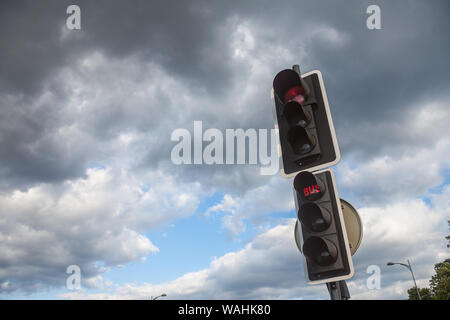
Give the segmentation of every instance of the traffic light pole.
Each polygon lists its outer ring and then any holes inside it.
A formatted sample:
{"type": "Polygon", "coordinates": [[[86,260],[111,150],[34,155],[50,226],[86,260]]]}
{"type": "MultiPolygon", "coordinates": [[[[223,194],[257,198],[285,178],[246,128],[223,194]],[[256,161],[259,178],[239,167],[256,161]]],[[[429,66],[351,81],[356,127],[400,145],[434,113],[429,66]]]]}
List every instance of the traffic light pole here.
{"type": "Polygon", "coordinates": [[[326,283],[327,287],[330,294],[330,299],[333,300],[346,300],[350,299],[350,294],[347,286],[345,280],[344,280],[339,281],[326,283]]]}

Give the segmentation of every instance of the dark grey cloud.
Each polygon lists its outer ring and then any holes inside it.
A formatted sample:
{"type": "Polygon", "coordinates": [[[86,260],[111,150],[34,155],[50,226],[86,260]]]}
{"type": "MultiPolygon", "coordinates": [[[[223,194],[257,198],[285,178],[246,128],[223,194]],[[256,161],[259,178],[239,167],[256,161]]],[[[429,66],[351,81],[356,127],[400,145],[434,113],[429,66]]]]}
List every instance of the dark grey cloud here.
{"type": "Polygon", "coordinates": [[[359,152],[366,159],[375,155],[385,153],[393,154],[433,144],[432,139],[417,140],[414,132],[408,134],[397,132],[394,125],[400,121],[407,122],[413,108],[420,111],[420,107],[439,100],[444,101],[448,100],[448,89],[450,64],[446,56],[450,46],[450,42],[440,31],[449,29],[449,23],[446,17],[449,7],[449,3],[429,4],[421,2],[380,2],[382,17],[382,30],[372,31],[362,28],[354,28],[355,24],[361,25],[364,21],[356,21],[355,17],[362,18],[354,13],[355,8],[364,9],[371,1],[347,8],[354,14],[348,16],[353,23],[335,22],[342,31],[350,33],[351,44],[343,47],[339,54],[329,54],[319,46],[313,48],[313,54],[323,69],[330,101],[333,103],[333,114],[343,153],[359,152]],[[376,131],[380,124],[387,125],[384,134],[376,131]]]}
{"type": "Polygon", "coordinates": [[[180,5],[177,1],[155,2],[135,0],[130,2],[118,1],[78,1],[82,14],[82,31],[75,31],[64,44],[61,40],[61,29],[65,28],[66,8],[73,2],[69,1],[44,1],[39,4],[32,1],[6,1],[2,3],[1,25],[2,29],[2,85],[8,90],[15,90],[29,94],[42,88],[50,75],[58,68],[73,61],[78,56],[89,50],[100,50],[111,56],[123,58],[131,54],[140,53],[143,59],[155,60],[162,64],[169,72],[192,80],[210,84],[212,89],[215,86],[223,87],[223,81],[229,73],[227,66],[227,57],[219,55],[222,51],[221,42],[216,36],[217,29],[221,27],[227,16],[222,9],[214,10],[214,5],[205,1],[192,1],[186,5],[180,5]]]}
{"type": "MultiPolygon", "coordinates": [[[[431,101],[434,94],[446,91],[450,66],[446,57],[450,41],[438,30],[447,30],[449,26],[445,14],[448,4],[444,2],[429,4],[421,2],[380,2],[383,30],[372,31],[365,28],[366,8],[371,3],[356,1],[343,6],[333,1],[315,2],[309,1],[275,4],[269,1],[236,5],[231,3],[195,1],[184,4],[165,2],[134,1],[78,2],[82,10],[82,30],[70,32],[61,40],[68,2],[47,1],[38,5],[33,1],[4,2],[1,16],[2,44],[0,66],[3,71],[0,80],[2,94],[22,97],[19,104],[2,97],[2,107],[5,114],[14,109],[18,115],[14,120],[14,130],[2,125],[4,178],[33,181],[51,181],[81,175],[90,157],[99,158],[97,153],[86,152],[82,155],[75,152],[62,165],[58,158],[62,151],[57,142],[48,140],[30,156],[28,148],[53,127],[61,126],[64,118],[49,125],[46,115],[52,116],[74,94],[71,88],[62,89],[63,84],[54,84],[55,73],[65,67],[77,72],[76,60],[96,50],[118,62],[133,55],[142,63],[153,62],[161,66],[166,74],[177,79],[196,96],[210,97],[209,103],[200,110],[192,110],[190,105],[173,107],[167,112],[145,117],[140,114],[126,114],[126,98],[109,105],[107,115],[95,115],[87,129],[100,144],[107,134],[114,134],[127,127],[150,131],[161,137],[169,137],[173,127],[165,125],[163,129],[156,122],[164,123],[166,118],[177,118],[178,125],[188,125],[195,119],[209,119],[217,127],[272,127],[271,106],[267,99],[273,75],[280,69],[300,62],[304,71],[319,68],[324,75],[343,154],[358,152],[367,158],[393,149],[392,144],[405,148],[412,143],[408,138],[374,144],[372,127],[378,123],[395,124],[414,103],[431,101]],[[234,61],[232,55],[232,36],[236,25],[250,23],[257,47],[241,62],[234,61]],[[40,116],[30,121],[29,103],[46,90],[58,94],[60,99],[39,107],[33,112],[40,116]],[[235,81],[257,81],[261,91],[252,98],[243,96],[233,100],[228,95],[239,95],[235,81]],[[223,116],[224,107],[240,100],[248,101],[239,117],[223,116]],[[265,70],[253,78],[250,65],[256,59],[261,59],[260,69],[265,70]],[[278,52],[277,48],[285,48],[293,59],[289,61],[278,52]],[[176,114],[180,108],[185,110],[181,117],[176,114]],[[263,60],[262,51],[268,58],[263,60]]],[[[147,156],[147,165],[154,166],[164,160],[169,147],[166,143],[161,144],[147,156]]],[[[152,103],[168,107],[167,96],[173,93],[164,88],[152,103]]],[[[230,168],[207,169],[222,172],[230,168]]],[[[199,177],[194,171],[191,176],[199,177]]]]}
{"type": "Polygon", "coordinates": [[[56,15],[55,12],[65,12],[64,4],[53,1],[48,1],[44,4],[31,1],[2,1],[0,15],[0,36],[1,40],[0,67],[2,71],[0,78],[0,92],[5,93],[21,93],[28,96],[40,91],[45,85],[45,80],[56,69],[67,61],[67,55],[70,51],[58,44],[60,26],[64,24],[65,19],[64,15],[56,15]]]}
{"type": "MultiPolygon", "coordinates": [[[[445,12],[449,5],[445,2],[429,4],[417,1],[399,2],[380,2],[382,17],[382,30],[372,31],[365,28],[366,8],[372,2],[346,2],[345,6],[334,1],[311,1],[274,3],[269,1],[240,3],[193,1],[183,5],[167,2],[132,1],[78,2],[82,10],[82,30],[64,33],[67,2],[47,1],[38,5],[33,1],[2,2],[1,25],[2,39],[0,89],[2,93],[2,111],[10,125],[2,124],[2,176],[13,185],[24,185],[41,181],[55,181],[82,175],[90,160],[108,158],[99,146],[106,143],[128,128],[151,133],[161,139],[144,158],[144,166],[154,167],[168,161],[170,132],[178,126],[189,127],[197,118],[219,128],[247,127],[270,128],[272,124],[271,104],[267,97],[275,72],[299,62],[304,71],[319,69],[323,72],[343,155],[355,153],[364,158],[411,148],[412,140],[405,135],[386,141],[393,127],[413,105],[432,101],[435,94],[446,100],[450,69],[447,57],[450,42],[441,31],[449,28],[445,12]],[[63,114],[58,118],[61,109],[75,93],[62,79],[54,80],[63,67],[75,74],[79,68],[77,61],[93,52],[101,52],[113,65],[132,57],[139,63],[154,63],[162,68],[167,76],[177,79],[189,92],[194,100],[183,105],[171,106],[170,96],[177,93],[163,87],[149,102],[151,113],[133,112],[149,106],[129,106],[126,96],[132,93],[134,86],[124,88],[124,99],[106,103],[107,112],[91,114],[83,129],[95,141],[83,151],[68,153],[61,145],[60,139],[42,139],[44,135],[68,123],[76,123],[81,119],[72,114],[63,114]],[[236,34],[236,27],[248,24],[255,45],[240,62],[233,58],[233,41],[245,44],[245,35],[236,34]],[[48,90],[58,98],[30,110],[31,102],[48,90]],[[238,90],[254,83],[260,90],[246,96],[238,90]],[[379,133],[376,126],[385,122],[386,129],[379,133]],[[38,146],[31,155],[30,150],[33,145],[38,146]],[[238,113],[223,114],[231,109],[238,113]],[[208,98],[201,103],[197,97],[208,98]]],[[[183,175],[187,180],[209,175],[211,171],[223,174],[234,169],[241,173],[249,168],[213,167],[199,175],[197,168],[185,168],[183,175]]],[[[107,96],[106,90],[111,83],[107,78],[101,84],[91,77],[100,77],[91,73],[89,78],[82,78],[87,87],[94,86],[98,95],[107,96]]],[[[247,186],[257,185],[267,179],[258,179],[247,186]]],[[[133,69],[123,77],[134,77],[133,69]]],[[[428,144],[426,140],[415,144],[421,146],[428,144]]]]}

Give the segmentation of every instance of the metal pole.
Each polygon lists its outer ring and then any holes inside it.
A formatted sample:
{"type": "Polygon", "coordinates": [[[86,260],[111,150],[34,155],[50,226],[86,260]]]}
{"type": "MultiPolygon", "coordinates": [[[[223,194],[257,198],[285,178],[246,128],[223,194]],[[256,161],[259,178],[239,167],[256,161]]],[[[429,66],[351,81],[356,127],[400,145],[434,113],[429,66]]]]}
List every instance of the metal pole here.
{"type": "Polygon", "coordinates": [[[330,283],[326,283],[330,296],[330,299],[333,300],[341,300],[341,296],[340,287],[338,283],[339,282],[328,282],[330,283]]]}
{"type": "Polygon", "coordinates": [[[419,300],[421,300],[421,298],[418,287],[417,286],[415,278],[413,272],[409,259],[407,260],[410,272],[411,272],[414,283],[418,296],[419,300]]]}
{"type": "Polygon", "coordinates": [[[310,95],[311,91],[308,85],[305,80],[301,77],[301,73],[300,68],[298,64],[294,65],[293,65],[292,69],[300,76],[300,82],[302,87],[303,87],[305,94],[305,99],[310,95]]]}
{"type": "Polygon", "coordinates": [[[340,288],[342,300],[349,300],[351,296],[350,295],[347,285],[345,280],[341,280],[343,281],[339,281],[340,288]]]}
{"type": "Polygon", "coordinates": [[[350,299],[350,294],[347,286],[345,280],[341,280],[343,281],[332,282],[326,283],[328,291],[329,291],[331,301],[332,300],[346,300],[350,299]]]}

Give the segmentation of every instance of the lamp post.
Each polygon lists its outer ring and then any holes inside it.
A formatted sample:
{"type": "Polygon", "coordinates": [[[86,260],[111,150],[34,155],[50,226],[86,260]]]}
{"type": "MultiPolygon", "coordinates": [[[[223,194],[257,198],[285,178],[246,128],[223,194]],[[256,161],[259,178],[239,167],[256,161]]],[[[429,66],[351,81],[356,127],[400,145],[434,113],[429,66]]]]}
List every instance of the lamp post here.
{"type": "Polygon", "coordinates": [[[418,296],[419,300],[421,300],[421,298],[416,282],[412,268],[409,260],[407,260],[408,264],[400,263],[388,262],[387,265],[390,266],[391,266],[396,264],[404,266],[410,270],[414,283],[418,296]]]}
{"type": "Polygon", "coordinates": [[[168,296],[164,293],[160,295],[155,297],[156,298],[152,298],[151,296],[151,300],[155,300],[161,297],[165,297],[168,296]]]}

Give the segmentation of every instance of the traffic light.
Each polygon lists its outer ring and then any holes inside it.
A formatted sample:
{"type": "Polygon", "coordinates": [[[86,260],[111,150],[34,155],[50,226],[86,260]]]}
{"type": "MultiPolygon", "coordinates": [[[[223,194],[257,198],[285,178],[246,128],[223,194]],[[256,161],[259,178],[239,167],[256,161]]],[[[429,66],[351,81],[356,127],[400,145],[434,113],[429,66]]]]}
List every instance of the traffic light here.
{"type": "Polygon", "coordinates": [[[329,169],[313,172],[303,171],[297,174],[294,180],[294,196],[299,224],[300,242],[305,262],[305,273],[309,283],[313,284],[344,280],[352,277],[354,272],[352,260],[342,212],[333,172],[329,169]]]}
{"type": "Polygon", "coordinates": [[[291,69],[280,71],[273,80],[273,90],[275,103],[276,125],[279,131],[282,161],[281,172],[284,177],[293,177],[297,172],[305,170],[312,171],[328,167],[338,162],[340,158],[340,154],[321,73],[317,70],[301,76],[298,64],[291,69]]]}

